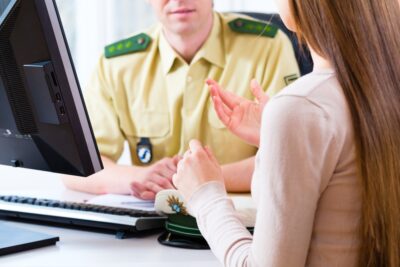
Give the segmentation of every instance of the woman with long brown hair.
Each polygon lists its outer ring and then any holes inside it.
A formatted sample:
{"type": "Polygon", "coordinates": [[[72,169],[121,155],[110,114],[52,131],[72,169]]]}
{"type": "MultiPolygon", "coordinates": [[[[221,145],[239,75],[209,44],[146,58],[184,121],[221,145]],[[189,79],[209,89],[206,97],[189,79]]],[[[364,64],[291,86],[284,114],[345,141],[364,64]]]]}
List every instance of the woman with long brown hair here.
{"type": "Polygon", "coordinates": [[[275,97],[268,101],[256,84],[251,85],[258,101],[253,102],[237,97],[222,89],[213,81],[209,81],[214,106],[220,118],[227,128],[248,142],[259,147],[252,185],[252,195],[258,207],[254,236],[250,235],[237,218],[232,204],[226,196],[220,169],[210,150],[196,141],[191,141],[190,148],[178,166],[178,172],[174,177],[174,183],[186,200],[190,213],[196,217],[200,229],[216,256],[227,266],[339,266],[400,267],[400,9],[398,0],[277,0],[281,16],[287,27],[296,32],[310,47],[315,65],[313,72],[292,84],[275,97]]]}

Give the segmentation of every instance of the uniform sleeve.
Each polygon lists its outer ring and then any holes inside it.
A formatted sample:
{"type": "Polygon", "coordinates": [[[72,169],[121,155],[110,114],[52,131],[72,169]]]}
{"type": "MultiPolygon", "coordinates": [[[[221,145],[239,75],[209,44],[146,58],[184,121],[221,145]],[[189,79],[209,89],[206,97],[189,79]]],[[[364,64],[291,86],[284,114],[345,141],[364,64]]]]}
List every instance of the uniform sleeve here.
{"type": "Polygon", "coordinates": [[[123,149],[124,138],[119,126],[119,121],[114,105],[115,101],[112,88],[107,82],[107,78],[105,75],[104,57],[102,57],[99,62],[94,72],[84,93],[85,101],[96,140],[101,155],[105,156],[115,161],[121,156],[123,149]]]}
{"type": "Polygon", "coordinates": [[[264,76],[261,82],[261,86],[265,89],[269,96],[273,96],[288,85],[295,80],[300,77],[300,72],[296,58],[294,52],[293,46],[286,34],[281,31],[279,31],[274,40],[274,44],[271,50],[271,52],[266,62],[266,66],[264,76]]]}
{"type": "Polygon", "coordinates": [[[218,259],[226,266],[245,266],[304,267],[306,263],[313,227],[314,218],[319,198],[334,170],[339,154],[335,139],[334,128],[326,114],[317,106],[302,98],[296,97],[283,97],[271,101],[264,110],[261,142],[254,175],[259,189],[259,196],[257,200],[257,214],[254,237],[250,235],[236,217],[232,203],[227,197],[222,186],[215,182],[203,185],[188,202],[189,211],[196,217],[200,229],[218,259]]]}

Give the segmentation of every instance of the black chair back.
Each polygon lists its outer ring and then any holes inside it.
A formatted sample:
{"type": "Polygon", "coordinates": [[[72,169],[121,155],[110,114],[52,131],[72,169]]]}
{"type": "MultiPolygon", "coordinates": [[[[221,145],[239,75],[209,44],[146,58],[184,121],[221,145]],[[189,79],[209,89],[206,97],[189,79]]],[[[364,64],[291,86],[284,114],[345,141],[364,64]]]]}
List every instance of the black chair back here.
{"type": "Polygon", "coordinates": [[[296,36],[296,34],[287,29],[283,22],[278,14],[271,14],[252,12],[239,12],[242,14],[252,17],[256,19],[268,22],[280,28],[284,32],[285,32],[291,41],[293,45],[296,57],[300,70],[302,76],[311,72],[313,68],[313,62],[309,51],[307,47],[303,45],[302,48],[300,45],[296,36]]]}

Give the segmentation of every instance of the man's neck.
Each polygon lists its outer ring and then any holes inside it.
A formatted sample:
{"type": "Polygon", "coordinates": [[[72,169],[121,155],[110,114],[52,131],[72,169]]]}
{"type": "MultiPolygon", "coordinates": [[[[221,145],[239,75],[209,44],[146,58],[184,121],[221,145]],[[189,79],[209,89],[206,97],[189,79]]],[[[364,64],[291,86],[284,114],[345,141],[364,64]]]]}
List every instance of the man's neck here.
{"type": "Polygon", "coordinates": [[[168,31],[164,29],[163,33],[166,39],[171,46],[187,63],[191,62],[196,54],[206,41],[210,35],[213,25],[213,17],[211,17],[202,28],[198,31],[192,33],[182,34],[178,34],[168,31]]]}

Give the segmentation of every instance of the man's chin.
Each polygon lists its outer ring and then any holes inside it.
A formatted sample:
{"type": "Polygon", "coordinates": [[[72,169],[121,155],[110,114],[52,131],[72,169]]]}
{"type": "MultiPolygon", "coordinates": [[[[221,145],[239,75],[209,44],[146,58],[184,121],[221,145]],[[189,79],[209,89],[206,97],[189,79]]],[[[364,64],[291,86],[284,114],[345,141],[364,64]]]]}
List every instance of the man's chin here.
{"type": "Polygon", "coordinates": [[[193,29],[195,28],[191,25],[186,24],[182,24],[180,25],[176,25],[170,29],[171,31],[172,32],[178,35],[189,35],[193,34],[194,30],[193,29]]]}

